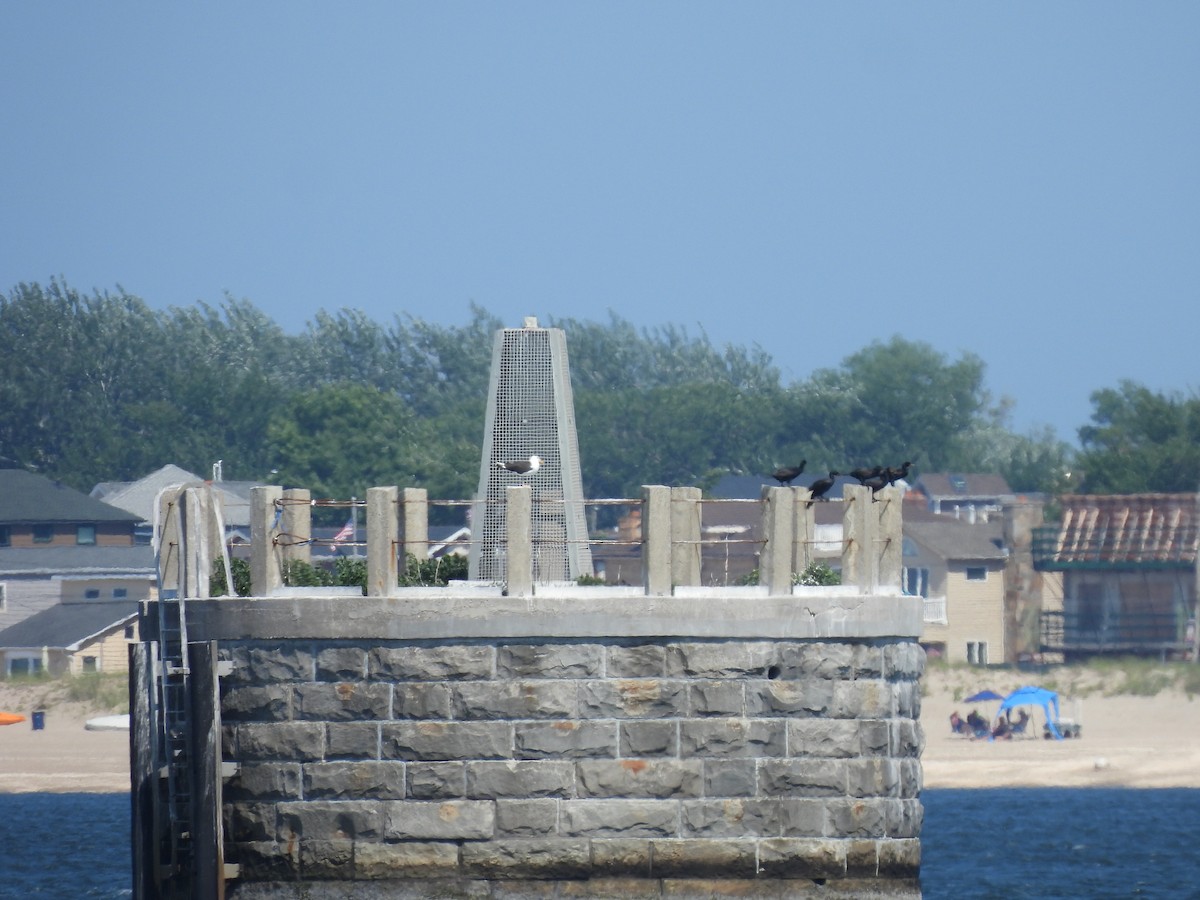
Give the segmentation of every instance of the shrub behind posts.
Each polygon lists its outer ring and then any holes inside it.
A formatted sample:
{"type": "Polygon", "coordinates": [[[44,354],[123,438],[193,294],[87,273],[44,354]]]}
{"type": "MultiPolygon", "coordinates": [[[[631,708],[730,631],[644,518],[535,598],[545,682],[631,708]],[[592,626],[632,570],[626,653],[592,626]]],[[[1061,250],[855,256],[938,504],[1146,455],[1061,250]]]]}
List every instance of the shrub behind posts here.
{"type": "Polygon", "coordinates": [[[397,557],[399,520],[397,504],[399,491],[396,486],[368,488],[366,506],[367,530],[367,596],[387,597],[397,586],[399,573],[397,557]]]}
{"type": "Polygon", "coordinates": [[[277,517],[277,501],[282,500],[282,487],[273,485],[251,488],[251,596],[268,596],[282,585],[281,550],[274,541],[281,529],[277,517]]]}
{"type": "Polygon", "coordinates": [[[671,488],[664,486],[643,486],[642,539],[643,577],[646,594],[654,596],[669,596],[672,592],[671,488]]]}
{"type": "Polygon", "coordinates": [[[673,585],[700,585],[701,575],[701,489],[694,487],[671,487],[671,560],[673,585]]]}
{"type": "Polygon", "coordinates": [[[532,594],[533,574],[533,552],[531,536],[532,524],[532,488],[528,485],[508,486],[505,491],[506,502],[505,521],[506,545],[506,593],[510,596],[526,597],[532,594]]]}

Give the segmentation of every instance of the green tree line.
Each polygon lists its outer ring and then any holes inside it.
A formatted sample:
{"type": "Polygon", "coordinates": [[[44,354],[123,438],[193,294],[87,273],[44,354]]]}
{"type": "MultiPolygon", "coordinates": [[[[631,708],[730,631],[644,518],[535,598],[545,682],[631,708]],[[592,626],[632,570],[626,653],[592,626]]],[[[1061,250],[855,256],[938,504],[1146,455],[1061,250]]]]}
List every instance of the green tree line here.
{"type": "MultiPolygon", "coordinates": [[[[85,295],[54,279],[47,284],[19,284],[0,299],[0,465],[26,467],[86,491],[99,481],[136,479],[171,461],[198,473],[222,459],[225,477],[308,487],[318,496],[346,498],[379,483],[426,487],[435,499],[466,499],[476,488],[493,337],[505,324],[478,306],[465,326],[438,325],[406,314],[382,324],[353,309],[321,313],[292,335],[245,299],[158,310],[122,290],[85,295]]],[[[551,320],[567,334],[586,495],[594,497],[634,496],[646,483],[712,485],[725,473],[759,475],[806,458],[810,472],[913,459],[919,471],[999,471],[1017,491],[1195,490],[1200,402],[1195,396],[1161,395],[1129,382],[1095,392],[1093,423],[1081,429],[1078,453],[1048,430],[1021,435],[1010,429],[1008,401],[995,401],[986,390],[984,362],[968,352],[951,359],[925,343],[896,338],[866,346],[835,367],[786,384],[770,356],[757,347],[717,346],[678,327],[640,329],[612,314],[607,321],[551,320]]]]}

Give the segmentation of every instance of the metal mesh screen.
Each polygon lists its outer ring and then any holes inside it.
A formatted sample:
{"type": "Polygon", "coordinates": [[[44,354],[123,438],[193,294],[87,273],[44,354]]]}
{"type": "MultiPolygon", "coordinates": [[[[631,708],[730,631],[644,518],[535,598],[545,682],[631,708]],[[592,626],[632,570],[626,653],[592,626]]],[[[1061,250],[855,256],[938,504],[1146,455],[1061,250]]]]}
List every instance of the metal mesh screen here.
{"type": "Polygon", "coordinates": [[[511,485],[530,483],[533,503],[532,530],[535,581],[569,581],[593,572],[588,544],[565,335],[561,330],[538,328],[535,320],[527,320],[526,327],[498,332],[494,348],[479,486],[473,513],[470,579],[504,583],[505,579],[505,489],[511,485]],[[527,459],[533,454],[542,458],[538,472],[520,476],[497,465],[510,460],[527,459]]]}

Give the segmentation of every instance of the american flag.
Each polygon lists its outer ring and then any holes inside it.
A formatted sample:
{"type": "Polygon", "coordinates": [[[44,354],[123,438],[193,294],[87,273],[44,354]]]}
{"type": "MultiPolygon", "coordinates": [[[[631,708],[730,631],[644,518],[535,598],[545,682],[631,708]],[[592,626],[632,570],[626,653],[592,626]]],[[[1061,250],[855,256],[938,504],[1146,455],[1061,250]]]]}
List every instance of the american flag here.
{"type": "Polygon", "coordinates": [[[348,541],[354,537],[355,533],[355,522],[352,516],[338,533],[334,537],[332,542],[336,543],[348,541]]]}

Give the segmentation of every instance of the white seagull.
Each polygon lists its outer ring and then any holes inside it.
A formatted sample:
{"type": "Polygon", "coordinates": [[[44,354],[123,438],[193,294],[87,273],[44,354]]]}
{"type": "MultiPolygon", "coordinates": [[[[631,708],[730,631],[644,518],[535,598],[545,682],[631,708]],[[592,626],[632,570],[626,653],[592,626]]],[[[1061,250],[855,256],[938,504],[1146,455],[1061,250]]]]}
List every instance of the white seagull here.
{"type": "Polygon", "coordinates": [[[538,471],[543,460],[537,455],[532,455],[526,459],[521,459],[504,462],[497,462],[496,465],[500,468],[521,475],[529,475],[538,471]]]}

